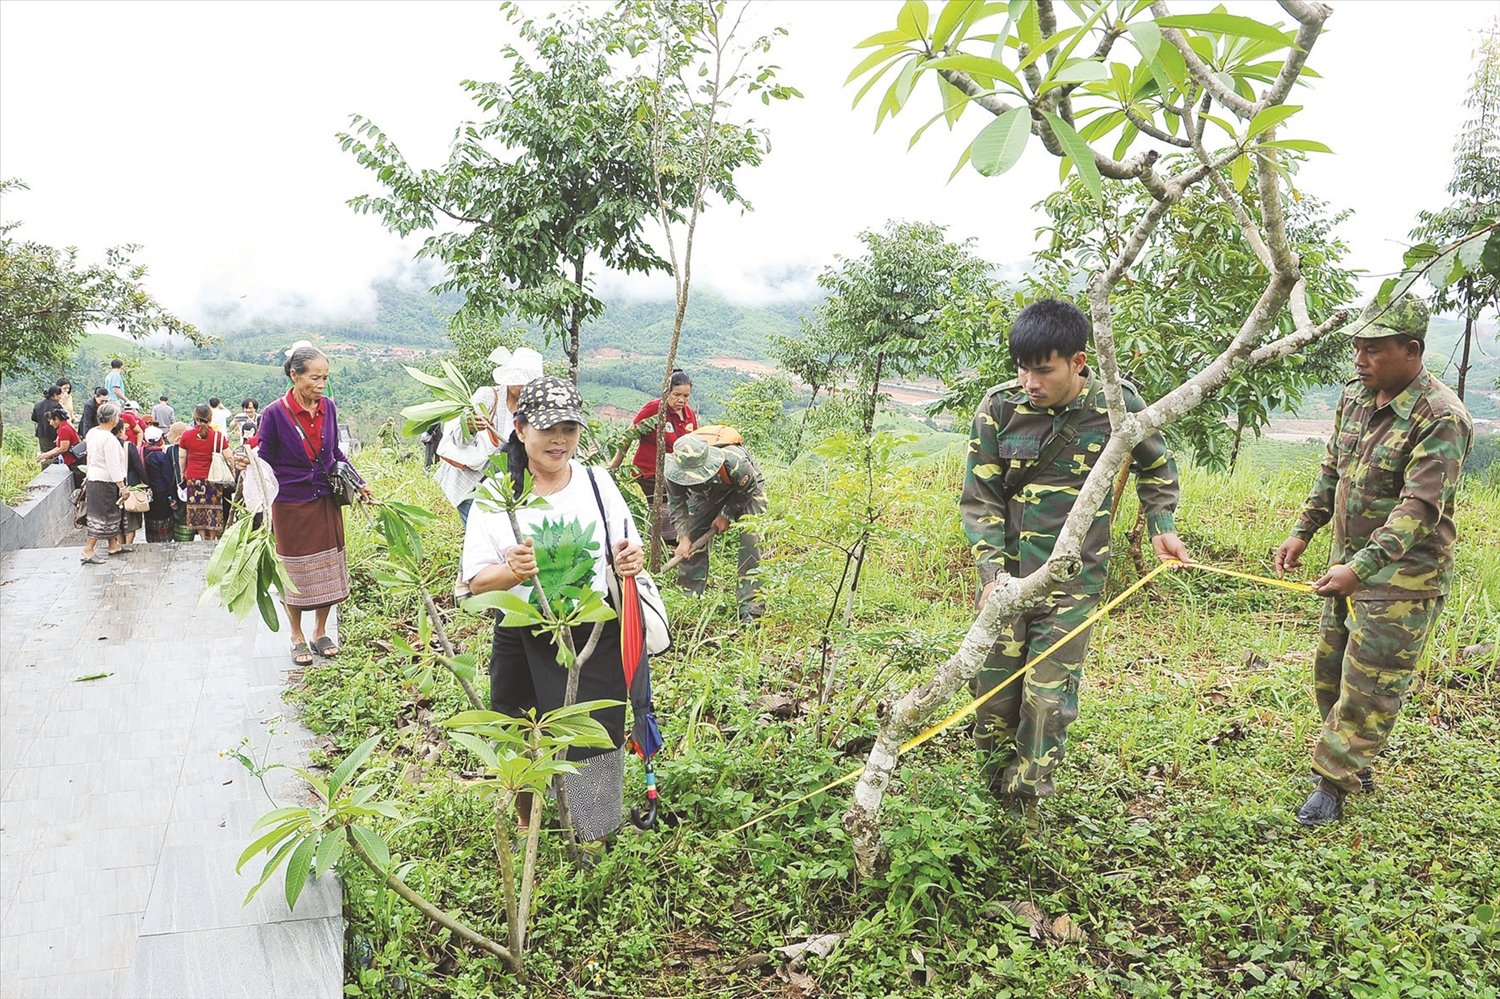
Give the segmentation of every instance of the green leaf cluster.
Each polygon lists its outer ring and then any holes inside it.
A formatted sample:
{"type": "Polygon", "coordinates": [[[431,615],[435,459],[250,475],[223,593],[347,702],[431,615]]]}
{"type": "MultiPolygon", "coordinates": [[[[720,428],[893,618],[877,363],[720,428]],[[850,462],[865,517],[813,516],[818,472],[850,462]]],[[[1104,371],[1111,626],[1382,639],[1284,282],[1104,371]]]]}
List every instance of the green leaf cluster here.
{"type": "Polygon", "coordinates": [[[289,594],[297,592],[276,549],[268,518],[262,518],[258,527],[253,517],[244,512],[220,537],[206,567],[206,588],[199,601],[201,607],[215,597],[238,618],[242,619],[257,607],[264,622],[271,631],[280,630],[274,592],[283,599],[289,594]]]}
{"type": "Polygon", "coordinates": [[[1418,279],[1425,279],[1439,292],[1463,280],[1478,280],[1494,288],[1500,279],[1500,220],[1482,220],[1467,234],[1444,245],[1424,241],[1410,248],[1403,255],[1404,270],[1401,274],[1383,281],[1376,300],[1384,305],[1406,293],[1418,279]]]}
{"type": "Polygon", "coordinates": [[[470,435],[466,418],[474,415],[474,409],[471,401],[474,391],[465,375],[448,359],[441,361],[446,378],[431,374],[411,366],[403,365],[407,375],[430,388],[434,400],[402,408],[401,415],[405,421],[401,431],[403,437],[411,438],[421,434],[434,423],[444,423],[459,418],[461,432],[466,440],[470,435]]]}
{"type": "Polygon", "coordinates": [[[307,770],[296,770],[322,801],[321,807],[294,806],[275,809],[258,818],[251,831],[261,833],[243,851],[236,866],[237,874],[259,852],[268,855],[260,876],[243,901],[247,905],[281,865],[285,863],[285,895],[289,908],[293,909],[310,876],[315,879],[342,860],[348,836],[353,836],[382,870],[390,865],[390,850],[384,838],[366,823],[379,817],[401,821],[401,812],[393,802],[375,799],[380,790],[374,783],[350,788],[350,778],[368,759],[383,738],[375,734],[348,754],[327,781],[307,770]]]}
{"type": "Polygon", "coordinates": [[[479,611],[493,609],[503,611],[501,626],[541,628],[556,637],[563,627],[607,621],[616,616],[591,584],[600,543],[594,539],[595,524],[583,525],[575,518],[555,521],[544,518],[532,533],[538,573],[531,583],[529,599],[524,600],[510,591],[493,591],[468,598],[464,605],[466,610],[479,611]],[[539,589],[545,592],[552,614],[550,619],[543,613],[539,589]]]}
{"type": "Polygon", "coordinates": [[[592,712],[621,705],[622,701],[596,700],[565,706],[538,716],[534,710],[520,717],[489,711],[465,711],[443,723],[455,743],[474,753],[483,766],[484,778],[478,789],[483,794],[503,792],[510,797],[523,792],[543,793],[555,776],[577,772],[577,767],[562,758],[568,748],[613,748],[613,742],[602,724],[590,716],[592,712]]]}
{"type": "Polygon", "coordinates": [[[942,108],[913,133],[911,145],[940,120],[952,130],[970,104],[978,103],[995,116],[963,151],[953,174],[967,164],[986,177],[1003,174],[1017,163],[1035,135],[1062,163],[1063,176],[1073,169],[1096,201],[1103,201],[1101,165],[1119,166],[1142,135],[1186,149],[1193,144],[1185,118],[1197,109],[1199,138],[1203,123],[1213,123],[1234,146],[1248,151],[1232,164],[1236,186],[1242,187],[1250,171],[1250,146],[1327,153],[1327,146],[1305,139],[1264,140],[1265,135],[1301,109],[1285,105],[1269,107],[1247,120],[1212,113],[1213,98],[1197,107],[1204,94],[1180,50],[1163,36],[1163,28],[1181,32],[1195,58],[1205,64],[1226,92],[1253,105],[1257,87],[1272,84],[1284,67],[1280,52],[1295,47],[1294,34],[1280,26],[1229,13],[1221,6],[1207,13],[1144,19],[1150,5],[1147,1],[1083,0],[1062,5],[1024,0],[982,3],[975,0],[947,0],[934,20],[925,0],[908,0],[898,13],[895,28],[868,37],[856,47],[873,50],[850,72],[847,83],[864,80],[853,101],[856,105],[895,70],[876,109],[876,128],[905,109],[923,73],[934,76],[942,108]],[[1065,10],[1077,20],[1069,27],[1058,22],[1065,10]]]}

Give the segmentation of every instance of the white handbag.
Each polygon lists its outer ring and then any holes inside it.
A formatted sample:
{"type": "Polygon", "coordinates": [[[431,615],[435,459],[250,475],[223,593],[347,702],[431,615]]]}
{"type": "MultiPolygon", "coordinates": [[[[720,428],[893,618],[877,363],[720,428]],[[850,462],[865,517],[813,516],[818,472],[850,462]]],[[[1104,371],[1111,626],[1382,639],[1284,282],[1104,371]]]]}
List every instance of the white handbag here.
{"type": "MultiPolygon", "coordinates": [[[[635,576],[637,594],[641,607],[641,614],[646,650],[650,655],[657,655],[665,652],[671,648],[670,626],[662,596],[654,581],[646,571],[642,571],[635,576]]],[[[606,573],[610,593],[616,608],[620,607],[622,589],[613,567],[613,544],[608,525],[608,519],[592,468],[586,470],[592,486],[604,528],[606,552],[610,570],[606,573]]]]}
{"type": "MultiPolygon", "coordinates": [[[[211,463],[207,480],[210,484],[222,487],[234,486],[235,476],[224,455],[222,447],[214,451],[211,457],[211,463]]],[[[218,439],[222,443],[222,436],[218,439]]]]}

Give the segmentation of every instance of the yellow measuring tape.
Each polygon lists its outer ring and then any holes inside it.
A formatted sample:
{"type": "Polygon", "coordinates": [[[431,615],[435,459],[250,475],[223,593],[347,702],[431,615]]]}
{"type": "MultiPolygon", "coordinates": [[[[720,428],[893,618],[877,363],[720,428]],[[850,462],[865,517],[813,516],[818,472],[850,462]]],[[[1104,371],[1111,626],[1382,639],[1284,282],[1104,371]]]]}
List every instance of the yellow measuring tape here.
{"type": "MultiPolygon", "coordinates": [[[[1161,573],[1170,569],[1197,569],[1300,592],[1313,592],[1311,584],[1255,575],[1232,569],[1205,564],[1170,561],[1159,565],[1119,594],[1098,608],[1085,620],[1025,663],[1023,667],[994,687],[902,744],[898,753],[903,754],[929,740],[965,718],[1006,687],[1018,679],[1069,641],[1089,628],[1095,622],[1161,573]]],[[[822,794],[858,778],[866,771],[862,766],[811,792],[775,808],[728,831],[725,835],[733,835],[822,794]]]]}

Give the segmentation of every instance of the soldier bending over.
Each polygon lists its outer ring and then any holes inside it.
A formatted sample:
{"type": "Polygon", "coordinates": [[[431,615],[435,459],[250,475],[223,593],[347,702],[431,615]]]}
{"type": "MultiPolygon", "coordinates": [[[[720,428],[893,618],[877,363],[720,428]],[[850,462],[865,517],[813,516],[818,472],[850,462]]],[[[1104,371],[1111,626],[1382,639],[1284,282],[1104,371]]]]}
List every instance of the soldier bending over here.
{"type": "MultiPolygon", "coordinates": [[[[1111,435],[1102,381],[1087,366],[1088,318],[1070,302],[1042,298],[1022,310],[1012,325],[1008,347],[1020,378],[992,389],[981,403],[974,422],[961,503],[963,524],[978,564],[982,605],[1002,568],[1012,576],[1028,575],[1046,563],[1079,491],[1111,435]]],[[[1035,802],[1055,793],[1052,775],[1064,754],[1067,727],[1077,717],[1079,688],[1090,631],[1084,631],[978,709],[976,739],[990,787],[1005,807],[1035,825],[1035,802]]],[[[1081,575],[1050,594],[1046,601],[1006,624],[973,684],[976,694],[991,689],[1090,615],[1099,602],[1107,577],[1111,516],[1107,497],[1084,538],[1081,575]]],[[[1191,561],[1175,531],[1173,517],[1179,493],[1178,472],[1158,433],[1135,445],[1131,465],[1155,553],[1161,558],[1191,561]]],[[[1143,410],[1143,401],[1125,384],[1126,406],[1132,412],[1143,410]]]]}

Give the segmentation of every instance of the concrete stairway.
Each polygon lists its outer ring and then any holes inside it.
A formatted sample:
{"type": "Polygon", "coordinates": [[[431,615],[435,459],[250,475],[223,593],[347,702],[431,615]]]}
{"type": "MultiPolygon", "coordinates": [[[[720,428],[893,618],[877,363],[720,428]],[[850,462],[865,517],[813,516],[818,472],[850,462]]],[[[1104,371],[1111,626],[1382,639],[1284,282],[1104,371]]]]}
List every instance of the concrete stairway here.
{"type": "MultiPolygon", "coordinates": [[[[233,869],[256,817],[273,807],[254,776],[221,752],[248,737],[255,748],[274,762],[304,765],[311,738],[280,700],[290,662],[287,628],[272,634],[256,616],[241,623],[218,606],[197,607],[211,544],[148,544],[99,566],[81,566],[77,548],[27,549],[0,555],[0,996],[338,996],[343,990],[341,887],[330,874],[305,889],[294,914],[286,906],[279,872],[249,907],[240,904],[260,872],[262,859],[250,861],[241,877],[233,869]],[[103,671],[112,675],[80,683],[76,678],[103,671]]],[[[280,804],[304,803],[307,791],[288,769],[267,774],[267,783],[280,804]]]]}

